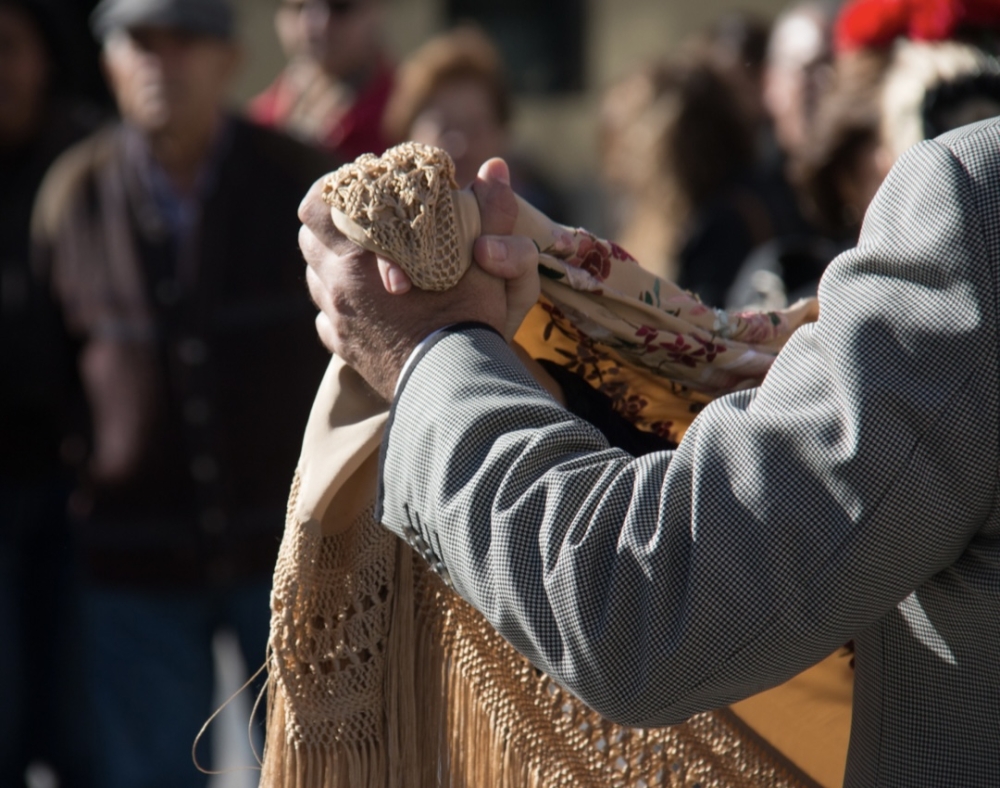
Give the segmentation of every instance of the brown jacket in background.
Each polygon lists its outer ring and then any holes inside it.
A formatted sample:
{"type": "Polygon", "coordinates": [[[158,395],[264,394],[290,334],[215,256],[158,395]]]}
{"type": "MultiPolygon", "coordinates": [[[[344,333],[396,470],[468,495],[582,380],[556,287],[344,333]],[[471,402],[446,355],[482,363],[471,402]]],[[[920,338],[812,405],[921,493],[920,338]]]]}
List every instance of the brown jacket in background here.
{"type": "Polygon", "coordinates": [[[80,369],[89,412],[89,461],[73,503],[95,581],[162,586],[224,584],[270,573],[276,553],[287,492],[308,411],[328,357],[317,340],[297,240],[297,205],[313,181],[331,166],[323,155],[281,135],[229,118],[200,189],[200,217],[187,237],[171,232],[162,201],[156,200],[141,136],[121,125],[105,128],[58,159],[43,185],[34,217],[36,251],[72,334],[80,341],[80,369]]]}

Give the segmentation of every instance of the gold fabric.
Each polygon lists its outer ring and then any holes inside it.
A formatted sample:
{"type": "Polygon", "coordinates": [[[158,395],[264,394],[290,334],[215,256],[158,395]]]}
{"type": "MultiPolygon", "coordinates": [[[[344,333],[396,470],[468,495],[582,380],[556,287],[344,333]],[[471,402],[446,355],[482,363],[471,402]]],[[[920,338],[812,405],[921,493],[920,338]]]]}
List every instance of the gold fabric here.
{"type": "Polygon", "coordinates": [[[840,649],[813,667],[775,688],[734,704],[730,709],[771,746],[824,788],[839,788],[843,785],[851,726],[854,674],[851,664],[852,654],[846,649],[840,649]]]}

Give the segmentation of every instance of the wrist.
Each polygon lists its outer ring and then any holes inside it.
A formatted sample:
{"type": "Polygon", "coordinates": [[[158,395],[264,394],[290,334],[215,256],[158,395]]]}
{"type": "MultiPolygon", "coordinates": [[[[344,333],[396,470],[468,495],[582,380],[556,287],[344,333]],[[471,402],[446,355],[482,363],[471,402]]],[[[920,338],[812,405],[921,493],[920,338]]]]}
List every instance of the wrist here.
{"type": "Polygon", "coordinates": [[[483,329],[493,332],[502,338],[502,334],[493,326],[487,323],[478,321],[462,321],[443,326],[430,332],[413,348],[400,369],[389,402],[393,401],[405,386],[406,380],[422,357],[437,341],[450,334],[473,329],[483,329]]]}

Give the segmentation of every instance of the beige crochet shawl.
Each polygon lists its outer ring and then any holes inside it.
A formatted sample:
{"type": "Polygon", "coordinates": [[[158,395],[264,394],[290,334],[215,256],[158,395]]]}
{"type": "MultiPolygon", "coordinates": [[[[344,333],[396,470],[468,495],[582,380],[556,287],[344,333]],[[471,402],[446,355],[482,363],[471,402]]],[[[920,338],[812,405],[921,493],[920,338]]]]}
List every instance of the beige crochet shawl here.
{"type": "MultiPolygon", "coordinates": [[[[702,714],[682,725],[652,730],[626,729],[601,718],[513,650],[474,609],[446,587],[417,554],[372,519],[378,448],[386,418],[386,406],[350,368],[334,357],[317,396],[288,504],[287,523],[273,582],[267,736],[261,784],[267,788],[400,787],[698,786],[802,785],[804,778],[727,711],[702,714]]],[[[679,436],[685,425],[662,417],[671,408],[642,396],[662,389],[690,422],[696,404],[715,394],[759,382],[781,344],[799,324],[816,316],[812,302],[782,314],[728,315],[706,307],[688,294],[644,271],[620,248],[580,230],[560,227],[523,202],[516,232],[532,235],[542,250],[543,294],[530,332],[517,335],[533,356],[555,346],[576,348],[562,357],[595,385],[609,391],[618,408],[641,427],[679,436]]],[[[453,285],[470,264],[472,242],[479,233],[478,207],[472,194],[456,191],[450,159],[439,150],[407,143],[378,158],[368,155],[330,175],[326,195],[337,228],[362,246],[399,262],[418,286],[439,289],[453,285]]]]}

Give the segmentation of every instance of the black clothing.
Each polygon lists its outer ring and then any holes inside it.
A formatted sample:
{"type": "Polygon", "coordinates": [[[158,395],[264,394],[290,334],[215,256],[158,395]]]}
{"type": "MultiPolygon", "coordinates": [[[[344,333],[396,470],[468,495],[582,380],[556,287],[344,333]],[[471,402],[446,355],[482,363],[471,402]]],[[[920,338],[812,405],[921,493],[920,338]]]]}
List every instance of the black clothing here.
{"type": "Polygon", "coordinates": [[[75,545],[65,516],[72,476],[63,461],[67,430],[82,402],[75,371],[74,353],[49,292],[34,277],[30,260],[30,217],[36,193],[49,165],[63,150],[93,129],[99,119],[91,109],[76,102],[50,100],[40,125],[28,143],[0,152],[0,265],[2,269],[0,424],[0,553],[0,673],[10,678],[0,690],[0,786],[23,786],[25,770],[32,761],[45,761],[57,772],[59,784],[71,788],[89,788],[93,782],[87,726],[89,719],[79,658],[82,636],[75,545]]]}
{"type": "Polygon", "coordinates": [[[79,105],[53,104],[37,133],[28,143],[15,149],[0,151],[0,264],[2,268],[2,328],[0,332],[0,365],[4,379],[0,392],[0,478],[13,481],[38,480],[60,470],[59,449],[67,428],[75,376],[72,354],[58,312],[47,290],[40,286],[31,269],[30,217],[36,193],[49,166],[65,149],[95,128],[98,117],[79,105]]]}
{"type": "Polygon", "coordinates": [[[654,452],[675,449],[677,443],[640,429],[614,409],[610,398],[593,387],[578,375],[555,362],[547,359],[537,360],[560,386],[566,401],[566,408],[575,415],[591,424],[601,431],[610,444],[635,456],[640,456],[654,452]]]}
{"type": "Polygon", "coordinates": [[[332,167],[326,156],[274,132],[231,118],[213,154],[200,195],[200,213],[187,234],[179,233],[154,192],[130,131],[121,126],[101,131],[73,150],[55,167],[46,212],[51,234],[46,247],[68,322],[83,342],[83,375],[94,420],[94,446],[118,434],[127,458],[114,475],[93,475],[75,497],[76,512],[95,582],[161,587],[225,585],[271,572],[284,519],[288,489],[308,412],[329,356],[317,340],[297,239],[297,205],[314,180],[332,167]],[[108,212],[119,211],[133,249],[116,264],[101,250],[113,242],[102,234],[108,212]],[[65,237],[75,238],[69,217],[81,207],[95,246],[70,262],[65,237]],[[121,306],[117,285],[136,274],[140,284],[132,303],[121,306]],[[126,196],[116,201],[108,196],[116,188],[126,196]]]}

